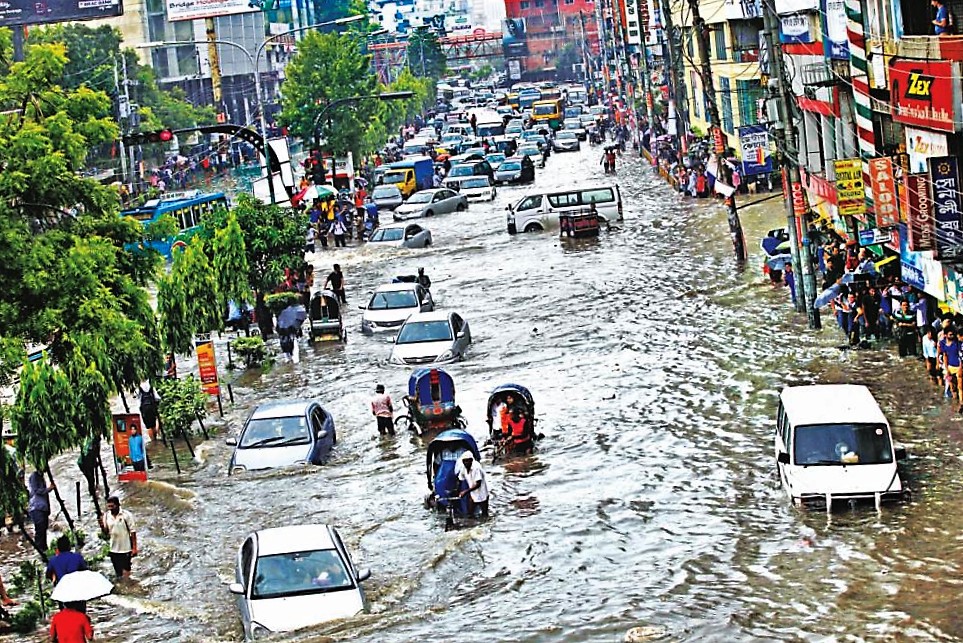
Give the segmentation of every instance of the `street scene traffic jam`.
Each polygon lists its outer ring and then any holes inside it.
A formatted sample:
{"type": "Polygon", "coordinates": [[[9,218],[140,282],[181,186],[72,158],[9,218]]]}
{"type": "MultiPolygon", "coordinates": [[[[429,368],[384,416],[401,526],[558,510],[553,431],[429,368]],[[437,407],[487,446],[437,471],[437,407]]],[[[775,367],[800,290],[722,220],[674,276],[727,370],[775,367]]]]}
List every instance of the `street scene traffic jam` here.
{"type": "Polygon", "coordinates": [[[383,0],[30,3],[17,0],[1,8],[0,145],[0,642],[322,642],[963,641],[963,623],[955,608],[963,559],[963,187],[961,183],[963,36],[955,34],[963,0],[909,3],[796,0],[383,0]]]}

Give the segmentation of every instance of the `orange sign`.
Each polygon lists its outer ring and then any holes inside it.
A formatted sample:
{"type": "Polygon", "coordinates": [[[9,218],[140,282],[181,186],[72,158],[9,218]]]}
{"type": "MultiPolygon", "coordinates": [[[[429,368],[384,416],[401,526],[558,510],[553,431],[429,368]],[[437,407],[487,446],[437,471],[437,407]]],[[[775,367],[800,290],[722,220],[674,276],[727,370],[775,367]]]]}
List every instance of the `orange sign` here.
{"type": "MultiPolygon", "coordinates": [[[[147,471],[135,471],[130,455],[129,441],[133,428],[137,429],[142,438],[143,433],[140,414],[114,414],[112,418],[113,438],[112,443],[116,473],[119,481],[147,481],[147,471]]],[[[146,448],[142,443],[142,450],[146,448]]]]}
{"type": "Polygon", "coordinates": [[[869,159],[869,172],[873,194],[874,208],[876,212],[877,226],[881,228],[898,225],[900,221],[896,187],[891,159],[887,157],[869,159]]]}
{"type": "Polygon", "coordinates": [[[210,395],[217,396],[220,394],[213,343],[209,336],[205,338],[198,337],[195,341],[196,352],[197,356],[200,379],[204,392],[210,395]]]}

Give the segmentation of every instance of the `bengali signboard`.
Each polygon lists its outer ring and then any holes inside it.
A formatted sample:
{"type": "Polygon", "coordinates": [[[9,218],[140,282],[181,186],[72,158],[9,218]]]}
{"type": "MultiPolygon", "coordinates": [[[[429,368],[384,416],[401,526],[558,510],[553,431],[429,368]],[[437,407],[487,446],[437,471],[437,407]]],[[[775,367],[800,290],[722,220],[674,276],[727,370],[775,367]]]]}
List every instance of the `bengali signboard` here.
{"type": "Polygon", "coordinates": [[[837,60],[850,60],[849,47],[848,24],[844,0],[822,0],[824,14],[825,18],[824,43],[825,54],[827,58],[837,60]]]}
{"type": "Polygon", "coordinates": [[[81,21],[115,17],[123,14],[123,5],[121,0],[49,0],[43,1],[7,0],[0,3],[0,26],[49,24],[70,21],[81,21]]]}
{"type": "Polygon", "coordinates": [[[220,393],[213,342],[209,336],[198,336],[195,340],[195,345],[201,384],[204,392],[217,397],[220,393]]]}
{"type": "Polygon", "coordinates": [[[741,148],[742,170],[744,176],[749,176],[773,172],[772,159],[769,150],[768,126],[764,125],[751,125],[737,128],[741,148]]]}
{"type": "Polygon", "coordinates": [[[893,119],[898,122],[948,132],[960,131],[958,120],[960,97],[960,64],[949,61],[924,61],[900,59],[893,59],[890,64],[890,87],[893,119]]]}
{"type": "Polygon", "coordinates": [[[862,171],[862,164],[859,158],[852,159],[839,159],[834,161],[838,213],[841,217],[848,216],[862,217],[865,213],[865,194],[862,171]]]}
{"type": "Polygon", "coordinates": [[[255,12],[260,11],[258,5],[247,0],[166,0],[167,18],[169,22],[209,18],[255,12]]]}
{"type": "Polygon", "coordinates": [[[934,249],[934,231],[932,215],[932,206],[930,200],[928,175],[924,173],[904,174],[903,181],[903,191],[904,211],[907,221],[907,238],[908,248],[913,251],[928,251],[934,249]]]}
{"type": "Polygon", "coordinates": [[[873,195],[874,207],[876,215],[876,223],[878,227],[888,227],[897,225],[899,221],[899,209],[893,167],[891,159],[887,157],[869,159],[869,172],[873,195]]]}
{"type": "Polygon", "coordinates": [[[780,17],[780,28],[779,41],[782,43],[811,43],[815,41],[812,16],[809,14],[794,14],[780,17]]]}
{"type": "Polygon", "coordinates": [[[963,259],[963,211],[960,200],[960,178],[957,158],[952,156],[929,158],[929,171],[937,257],[941,260],[954,260],[963,259]]]}

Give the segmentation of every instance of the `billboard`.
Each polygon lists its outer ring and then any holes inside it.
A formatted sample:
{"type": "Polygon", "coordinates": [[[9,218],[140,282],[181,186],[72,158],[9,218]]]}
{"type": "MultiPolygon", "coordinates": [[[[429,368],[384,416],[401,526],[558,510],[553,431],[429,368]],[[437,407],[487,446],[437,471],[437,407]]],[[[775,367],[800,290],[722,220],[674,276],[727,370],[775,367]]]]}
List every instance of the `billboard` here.
{"type": "Polygon", "coordinates": [[[241,14],[260,11],[257,5],[247,0],[166,0],[168,21],[172,22],[241,14]]]}
{"type": "Polygon", "coordinates": [[[79,21],[100,19],[119,16],[123,14],[122,0],[36,0],[32,1],[22,0],[8,0],[0,3],[0,26],[48,24],[70,21],[79,21]]]}
{"type": "Polygon", "coordinates": [[[960,177],[957,157],[952,156],[930,158],[928,162],[934,225],[936,234],[935,238],[937,255],[940,260],[958,260],[963,258],[963,208],[960,201],[960,177]]]}
{"type": "Polygon", "coordinates": [[[506,57],[521,57],[527,55],[527,40],[526,23],[524,18],[507,18],[503,20],[502,39],[503,48],[506,57]]]}
{"type": "Polygon", "coordinates": [[[869,159],[869,175],[873,193],[877,227],[889,227],[898,225],[900,218],[894,172],[891,159],[887,157],[869,159]]]}
{"type": "Polygon", "coordinates": [[[893,120],[905,124],[954,133],[960,129],[957,106],[961,101],[960,64],[950,61],[929,61],[898,59],[893,59],[890,64],[890,85],[893,120]]]}
{"type": "Polygon", "coordinates": [[[865,194],[863,182],[862,165],[860,158],[833,160],[837,193],[837,206],[840,217],[853,216],[861,217],[865,212],[865,194]]]}
{"type": "Polygon", "coordinates": [[[768,126],[764,125],[751,125],[737,128],[742,154],[742,167],[744,176],[749,176],[768,173],[773,171],[772,160],[769,150],[768,126]]]}

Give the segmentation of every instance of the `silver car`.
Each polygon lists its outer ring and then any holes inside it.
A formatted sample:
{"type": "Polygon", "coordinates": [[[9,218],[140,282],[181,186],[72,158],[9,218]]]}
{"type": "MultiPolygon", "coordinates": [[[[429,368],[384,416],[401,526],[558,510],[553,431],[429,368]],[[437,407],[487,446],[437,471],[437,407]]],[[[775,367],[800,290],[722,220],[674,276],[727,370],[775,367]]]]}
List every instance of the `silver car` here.
{"type": "Polygon", "coordinates": [[[396,221],[401,221],[412,218],[434,216],[432,215],[466,211],[468,207],[468,201],[464,195],[460,195],[448,188],[437,188],[420,191],[414,194],[403,204],[394,211],[393,216],[396,221]]]}
{"type": "Polygon", "coordinates": [[[415,313],[408,317],[397,336],[388,361],[393,364],[410,365],[451,362],[462,360],[472,340],[468,323],[457,313],[436,311],[427,313],[415,313]]]}
{"type": "Polygon", "coordinates": [[[552,144],[554,150],[558,152],[571,151],[580,151],[580,142],[576,133],[571,131],[560,131],[553,140],[552,144]]]}
{"type": "Polygon", "coordinates": [[[235,447],[228,468],[229,474],[294,465],[321,464],[326,460],[337,440],[333,417],[314,400],[302,400],[292,399],[266,403],[257,406],[249,417],[237,438],[228,438],[225,443],[235,447]]]}
{"type": "Polygon", "coordinates": [[[371,195],[372,200],[379,210],[393,210],[403,203],[404,199],[402,193],[396,185],[378,185],[373,191],[371,195]]]}
{"type": "Polygon", "coordinates": [[[431,232],[426,228],[414,223],[400,225],[390,225],[377,228],[368,240],[368,244],[379,247],[425,248],[432,244],[431,232]]]}

